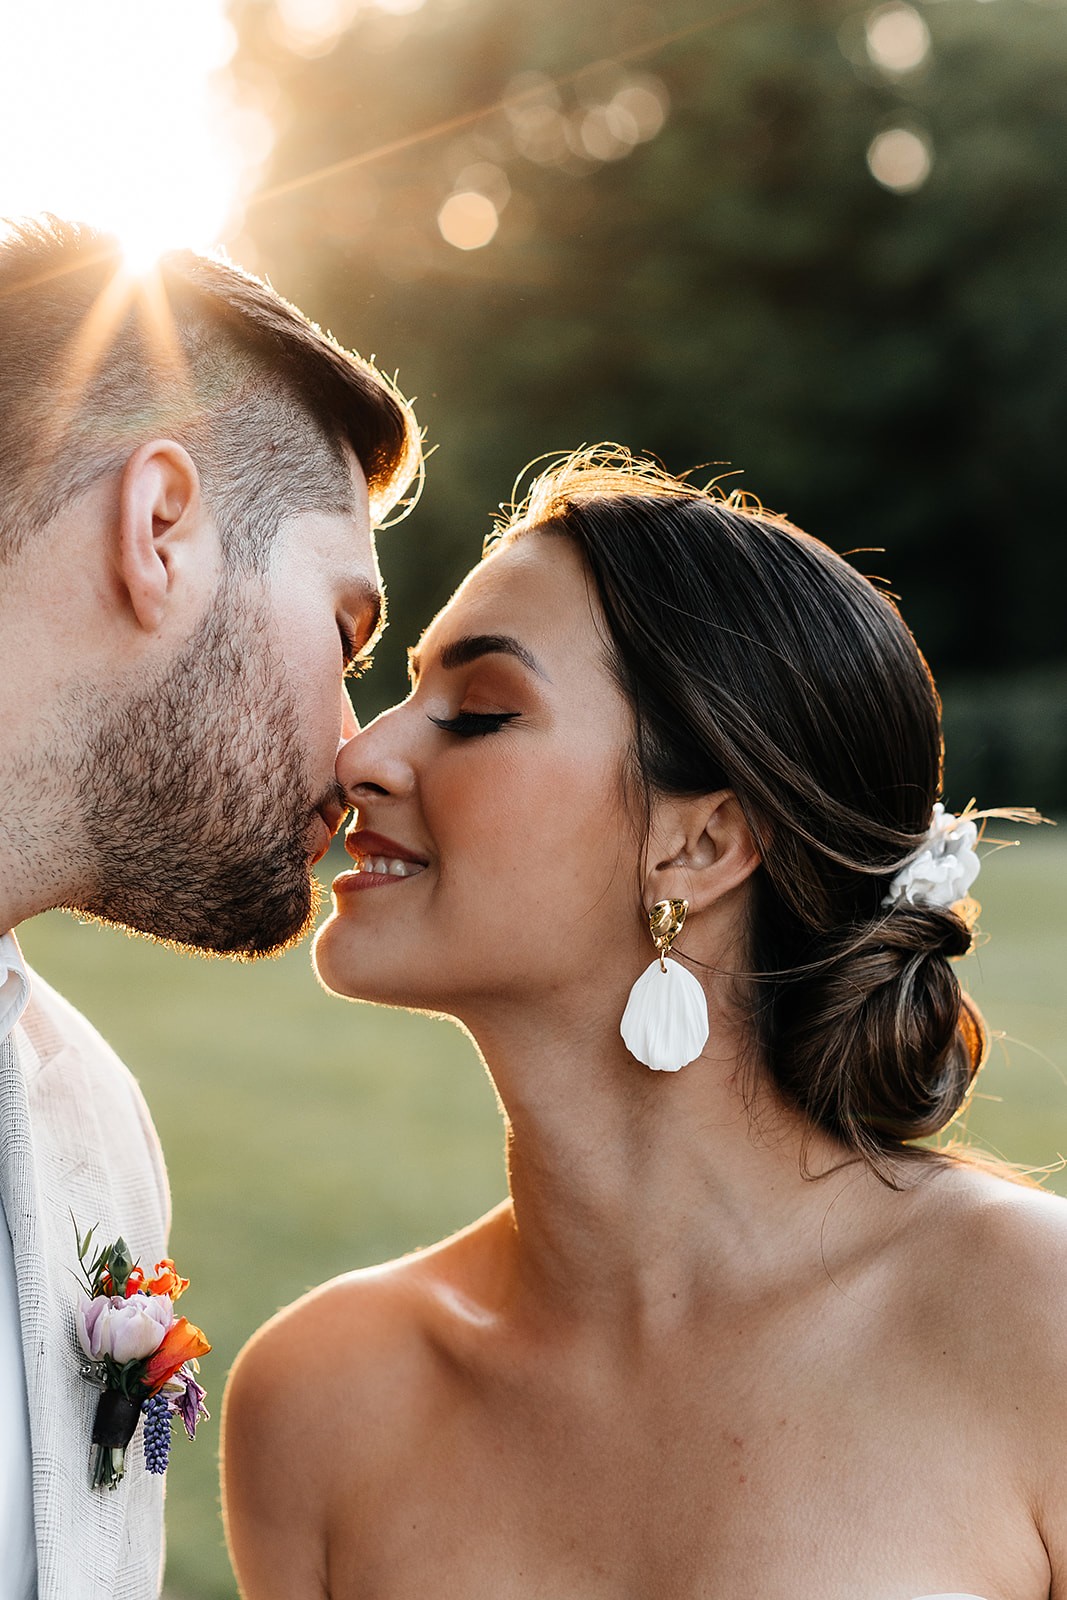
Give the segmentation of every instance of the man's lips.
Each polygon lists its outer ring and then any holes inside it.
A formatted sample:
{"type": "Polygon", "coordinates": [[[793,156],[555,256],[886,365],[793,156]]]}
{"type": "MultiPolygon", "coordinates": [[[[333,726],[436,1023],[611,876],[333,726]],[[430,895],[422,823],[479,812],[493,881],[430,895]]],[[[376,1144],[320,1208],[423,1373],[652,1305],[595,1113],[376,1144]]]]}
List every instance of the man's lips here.
{"type": "Polygon", "coordinates": [[[318,838],[312,845],[310,851],[311,866],[318,864],[328,852],[333,836],[333,832],[320,811],[316,810],[313,814],[312,827],[318,838]]]}
{"type": "Polygon", "coordinates": [[[347,812],[347,808],[335,802],[321,804],[315,808],[313,815],[313,824],[320,823],[324,837],[313,848],[311,857],[312,865],[316,864],[325,856],[336,833],[347,812]]]}

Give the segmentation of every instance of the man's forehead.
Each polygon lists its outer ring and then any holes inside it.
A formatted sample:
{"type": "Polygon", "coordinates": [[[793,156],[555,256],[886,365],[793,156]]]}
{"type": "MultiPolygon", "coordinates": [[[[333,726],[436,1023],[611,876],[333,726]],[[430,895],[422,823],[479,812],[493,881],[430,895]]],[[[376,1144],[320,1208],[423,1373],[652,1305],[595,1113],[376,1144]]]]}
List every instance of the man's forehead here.
{"type": "Polygon", "coordinates": [[[346,505],[335,496],[317,508],[309,508],[284,519],[274,548],[273,565],[279,570],[286,570],[292,579],[328,583],[348,605],[367,607],[379,618],[384,610],[374,531],[370,517],[366,479],[352,450],[345,446],[351,494],[346,505]]]}
{"type": "Polygon", "coordinates": [[[355,506],[366,507],[369,521],[369,491],[366,477],[355,451],[347,441],[342,441],[342,452],[348,467],[352,488],[353,502],[355,506]]]}
{"type": "Polygon", "coordinates": [[[365,475],[358,459],[350,445],[342,441],[340,447],[343,453],[345,476],[343,483],[339,476],[331,475],[331,493],[320,502],[319,509],[323,514],[354,521],[360,531],[371,529],[368,486],[365,475]]]}

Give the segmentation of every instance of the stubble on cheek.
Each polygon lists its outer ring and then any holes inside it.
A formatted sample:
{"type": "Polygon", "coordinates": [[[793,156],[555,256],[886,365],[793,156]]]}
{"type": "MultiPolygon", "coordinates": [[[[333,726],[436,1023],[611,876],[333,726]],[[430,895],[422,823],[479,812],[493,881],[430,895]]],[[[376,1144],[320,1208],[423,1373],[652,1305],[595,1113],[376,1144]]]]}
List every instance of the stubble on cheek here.
{"type": "Polygon", "coordinates": [[[243,956],[266,954],[290,944],[309,929],[317,902],[308,855],[313,814],[295,710],[260,619],[220,601],[160,684],[131,696],[104,719],[89,742],[79,768],[80,842],[85,864],[85,887],[74,908],[184,948],[243,956]]]}

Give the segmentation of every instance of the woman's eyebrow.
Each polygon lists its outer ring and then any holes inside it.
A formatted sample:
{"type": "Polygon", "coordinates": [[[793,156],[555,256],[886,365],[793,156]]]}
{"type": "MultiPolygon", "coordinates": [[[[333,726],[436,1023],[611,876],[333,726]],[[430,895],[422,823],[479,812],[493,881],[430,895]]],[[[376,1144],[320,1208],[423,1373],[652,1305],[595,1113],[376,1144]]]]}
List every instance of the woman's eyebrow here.
{"type": "MultiPolygon", "coordinates": [[[[520,641],[509,635],[495,634],[482,634],[462,637],[452,641],[441,650],[440,665],[446,670],[454,670],[486,655],[497,654],[508,655],[516,659],[528,669],[547,681],[551,681],[544,669],[532,654],[520,641]]],[[[412,679],[418,679],[421,661],[417,650],[408,650],[408,657],[412,679]]]]}

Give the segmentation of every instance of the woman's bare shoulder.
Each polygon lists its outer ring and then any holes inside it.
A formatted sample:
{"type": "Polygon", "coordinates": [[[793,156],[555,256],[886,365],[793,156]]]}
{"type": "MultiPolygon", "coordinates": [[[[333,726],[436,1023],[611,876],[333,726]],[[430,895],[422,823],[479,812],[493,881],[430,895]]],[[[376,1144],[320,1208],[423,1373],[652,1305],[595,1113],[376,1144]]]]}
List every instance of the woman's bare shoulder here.
{"type": "Polygon", "coordinates": [[[443,1303],[447,1305],[465,1293],[477,1294],[481,1286],[489,1286],[501,1244],[510,1236],[510,1207],[504,1204],[453,1236],[391,1261],[345,1273],[310,1291],[265,1324],[245,1347],[249,1355],[263,1346],[272,1360],[287,1359],[294,1344],[302,1347],[310,1341],[319,1352],[333,1352],[340,1341],[348,1351],[356,1347],[371,1356],[381,1344],[392,1350],[406,1329],[415,1338],[426,1331],[426,1318],[433,1320],[443,1303]]]}
{"type": "Polygon", "coordinates": [[[938,1177],[919,1216],[919,1232],[908,1251],[917,1266],[913,1284],[917,1314],[929,1319],[932,1338],[949,1335],[975,1385],[990,1384],[989,1404],[1002,1397],[1039,1429],[1055,1410],[1061,1422],[1067,1419],[1067,1227],[1067,1199],[1045,1189],[1012,1181],[980,1168],[962,1166],[938,1177]]]}
{"type": "Polygon", "coordinates": [[[253,1335],[238,1357],[231,1374],[226,1408],[232,1418],[255,1412],[263,1427],[280,1430],[328,1432],[357,1412],[363,1439],[379,1417],[395,1435],[396,1401],[402,1393],[409,1402],[425,1369],[432,1365],[451,1316],[462,1316],[464,1306],[490,1286],[502,1236],[507,1236],[507,1208],[501,1207],[457,1235],[394,1261],[346,1273],[314,1289],[275,1315],[253,1335]]]}
{"type": "Polygon", "coordinates": [[[941,1176],[931,1190],[929,1213],[934,1227],[951,1237],[962,1266],[971,1272],[978,1270],[982,1282],[1017,1281],[1019,1272],[1036,1273],[1041,1279],[1062,1275],[1067,1264],[1067,1200],[1040,1184],[1016,1180],[989,1167],[961,1163],[941,1176]]]}
{"type": "Polygon", "coordinates": [[[331,1530],[342,1517],[349,1537],[357,1538],[361,1506],[372,1522],[375,1497],[422,1444],[441,1389],[441,1350],[448,1344],[448,1325],[492,1278],[492,1263],[509,1228],[499,1210],[443,1243],[380,1266],[347,1273],[311,1291],[270,1319],[244,1346],[230,1374],[223,1410],[223,1501],[231,1552],[245,1593],[256,1600],[324,1595],[331,1530]]]}
{"type": "Polygon", "coordinates": [[[918,1242],[927,1264],[959,1306],[974,1309],[980,1304],[1003,1311],[1017,1301],[1021,1311],[1033,1310],[1037,1290],[1043,1303],[1067,1290],[1067,1200],[1039,1185],[1015,1181],[988,1167],[961,1163],[946,1168],[925,1185],[918,1211],[918,1242]]]}
{"type": "Polygon", "coordinates": [[[1061,1444],[1067,1433],[1067,1199],[1049,1191],[988,1178],[973,1187],[952,1227],[958,1246],[958,1262],[952,1281],[968,1324],[976,1400],[1015,1438],[1027,1495],[1055,1575],[1067,1574],[1067,1462],[1061,1444]],[[968,1295],[963,1287],[967,1280],[974,1286],[968,1295]]]}

